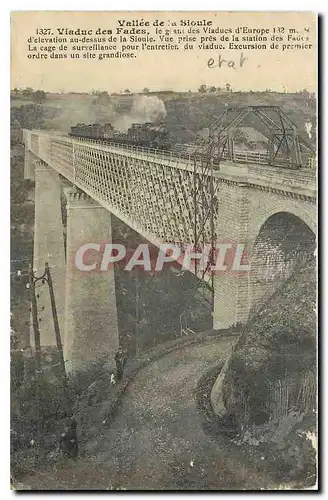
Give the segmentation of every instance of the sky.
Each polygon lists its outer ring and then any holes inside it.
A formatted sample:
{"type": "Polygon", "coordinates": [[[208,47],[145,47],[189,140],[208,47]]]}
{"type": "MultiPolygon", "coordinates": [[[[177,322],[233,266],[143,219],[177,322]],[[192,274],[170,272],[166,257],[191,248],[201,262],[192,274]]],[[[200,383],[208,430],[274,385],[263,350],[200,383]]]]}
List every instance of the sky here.
{"type": "Polygon", "coordinates": [[[11,87],[30,87],[51,92],[89,92],[94,89],[117,93],[127,88],[136,92],[146,87],[153,91],[158,90],[173,90],[180,91],[197,90],[201,84],[223,87],[228,81],[234,90],[269,90],[294,92],[305,88],[312,92],[316,91],[317,70],[316,49],[316,15],[312,13],[278,12],[216,12],[67,12],[63,11],[51,12],[37,12],[13,12],[11,18],[11,87]],[[37,36],[36,30],[46,28],[56,32],[57,28],[79,29],[92,29],[94,33],[98,28],[115,32],[119,20],[132,21],[142,19],[150,22],[150,30],[154,30],[153,24],[156,20],[165,22],[166,26],[175,21],[179,25],[181,21],[212,21],[212,27],[220,29],[242,27],[263,29],[275,27],[278,36],[277,30],[283,28],[285,33],[296,28],[301,36],[310,36],[313,47],[309,50],[227,50],[140,51],[138,57],[131,59],[65,59],[28,59],[28,38],[37,36]],[[224,63],[219,67],[218,62],[223,60],[235,62],[233,68],[224,63]],[[208,66],[208,59],[213,59],[212,67],[208,66]]]}

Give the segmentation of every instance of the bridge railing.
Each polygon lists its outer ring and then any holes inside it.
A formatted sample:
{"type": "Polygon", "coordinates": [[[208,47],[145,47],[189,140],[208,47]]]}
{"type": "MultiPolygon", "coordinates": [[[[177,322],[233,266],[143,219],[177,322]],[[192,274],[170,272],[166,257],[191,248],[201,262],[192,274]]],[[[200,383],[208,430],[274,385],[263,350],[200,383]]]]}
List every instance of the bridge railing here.
{"type": "MultiPolygon", "coordinates": [[[[204,161],[204,155],[196,152],[192,152],[188,146],[183,150],[183,145],[179,145],[179,147],[172,150],[165,150],[148,148],[144,147],[118,143],[105,143],[102,141],[97,141],[98,143],[106,146],[124,150],[142,157],[147,156],[152,157],[152,159],[166,160],[172,162],[183,162],[188,164],[192,164],[196,161],[199,162],[204,161]]],[[[235,148],[233,152],[233,157],[232,161],[236,163],[244,163],[264,165],[268,165],[269,163],[267,152],[257,151],[252,151],[235,148]]],[[[277,156],[276,161],[277,165],[286,166],[286,167],[290,166],[284,157],[277,156]]],[[[305,165],[309,168],[314,168],[315,162],[314,157],[305,158],[305,165]]],[[[214,158],[214,165],[219,165],[218,159],[214,158]]],[[[222,155],[222,159],[227,159],[227,154],[226,152],[222,155]]]]}
{"type": "Polygon", "coordinates": [[[60,173],[70,180],[74,182],[75,177],[74,158],[74,141],[64,136],[58,135],[52,135],[46,132],[32,131],[25,131],[25,144],[33,154],[54,168],[60,173]]]}
{"type": "MultiPolygon", "coordinates": [[[[55,155],[61,157],[62,168],[68,167],[65,161],[69,160],[68,164],[74,164],[74,144],[83,144],[88,147],[93,147],[120,152],[124,152],[142,159],[148,159],[161,162],[166,161],[172,164],[183,163],[189,165],[193,165],[195,161],[198,162],[204,161],[204,157],[201,153],[191,152],[190,146],[186,146],[185,152],[180,144],[177,149],[169,150],[165,150],[112,142],[106,142],[102,140],[92,140],[81,138],[74,138],[61,135],[55,135],[42,131],[24,131],[25,142],[31,151],[40,156],[45,161],[56,151],[55,155]],[[72,152],[72,160],[68,158],[70,149],[72,152]],[[60,143],[64,152],[61,152],[60,143]]],[[[269,165],[267,153],[259,151],[240,150],[235,148],[233,152],[233,162],[238,163],[245,163],[263,165],[269,165]]],[[[305,158],[305,166],[314,170],[316,162],[314,157],[305,158]]],[[[276,162],[278,166],[285,167],[289,166],[285,158],[277,158],[276,162]]],[[[227,152],[222,155],[223,160],[227,160],[227,152]]],[[[219,166],[219,162],[214,158],[214,166],[219,166]]]]}
{"type": "MultiPolygon", "coordinates": [[[[193,164],[195,160],[199,162],[204,161],[204,156],[200,153],[190,151],[190,147],[184,150],[183,145],[179,145],[179,147],[172,150],[165,150],[148,148],[141,146],[137,146],[126,144],[110,142],[105,142],[101,140],[97,141],[91,141],[84,139],[75,139],[81,142],[88,144],[99,144],[107,148],[114,148],[128,152],[142,157],[147,156],[153,159],[166,160],[172,162],[183,162],[189,164],[193,164]]],[[[266,153],[241,150],[236,149],[233,154],[233,161],[237,163],[249,163],[268,164],[268,159],[266,153]]],[[[224,159],[228,156],[225,152],[222,157],[224,159]]],[[[218,161],[216,162],[214,157],[214,164],[218,165],[218,161]]]]}
{"type": "Polygon", "coordinates": [[[145,156],[154,159],[162,160],[164,159],[168,161],[175,162],[184,161],[182,162],[192,163],[193,159],[192,155],[188,153],[174,151],[143,147],[144,146],[136,146],[127,144],[111,142],[105,142],[101,140],[92,141],[85,139],[80,139],[76,138],[75,140],[82,143],[91,145],[96,144],[100,145],[105,148],[122,150],[144,158],[145,156]]]}

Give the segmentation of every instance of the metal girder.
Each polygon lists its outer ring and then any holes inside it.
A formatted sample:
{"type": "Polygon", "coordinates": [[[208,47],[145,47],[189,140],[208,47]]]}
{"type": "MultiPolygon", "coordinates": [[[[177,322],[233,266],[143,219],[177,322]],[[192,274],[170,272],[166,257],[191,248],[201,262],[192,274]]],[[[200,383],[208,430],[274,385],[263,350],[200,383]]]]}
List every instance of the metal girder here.
{"type": "MultiPolygon", "coordinates": [[[[268,138],[267,157],[268,164],[282,164],[279,155],[283,154],[286,166],[300,167],[302,163],[302,158],[300,142],[294,122],[277,106],[248,106],[244,107],[226,107],[214,121],[209,128],[209,135],[198,143],[194,155],[194,178],[193,187],[194,211],[194,248],[196,253],[201,245],[203,248],[210,243],[211,247],[208,265],[201,277],[195,268],[195,275],[203,278],[209,267],[213,262],[215,249],[215,202],[218,186],[214,184],[213,169],[214,162],[219,165],[223,157],[234,162],[234,131],[241,125],[248,115],[252,114],[257,117],[266,129],[268,138]],[[211,242],[208,241],[208,222],[210,226],[211,242]]],[[[214,289],[212,280],[212,291],[214,289]]]]}
{"type": "Polygon", "coordinates": [[[198,147],[195,153],[199,155],[208,156],[210,149],[214,155],[215,163],[220,163],[224,154],[226,159],[234,161],[234,133],[248,115],[253,114],[263,125],[267,133],[262,129],[261,133],[267,137],[268,141],[268,148],[267,152],[268,164],[277,163],[277,159],[280,155],[279,166],[285,162],[287,166],[301,167],[302,163],[302,149],[313,151],[307,142],[299,138],[295,123],[277,106],[247,106],[245,107],[226,107],[210,127],[210,132],[209,136],[199,143],[198,147]],[[212,149],[212,143],[216,145],[212,149]]]}

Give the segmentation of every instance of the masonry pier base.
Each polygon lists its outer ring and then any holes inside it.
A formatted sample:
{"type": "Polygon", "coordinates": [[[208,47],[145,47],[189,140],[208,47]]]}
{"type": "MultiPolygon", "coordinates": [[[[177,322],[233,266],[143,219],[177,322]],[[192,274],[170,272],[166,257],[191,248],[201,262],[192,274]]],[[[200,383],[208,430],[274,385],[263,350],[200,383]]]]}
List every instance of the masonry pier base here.
{"type": "MultiPolygon", "coordinates": [[[[76,260],[77,253],[84,244],[100,244],[111,243],[111,213],[84,193],[76,188],[65,190],[67,201],[67,253],[65,327],[64,346],[64,356],[69,369],[76,369],[81,368],[89,362],[101,359],[113,361],[119,342],[115,291],[114,270],[112,266],[105,271],[101,271],[98,266],[93,270],[87,267],[83,270],[79,269],[76,260]]],[[[89,265],[95,264],[100,255],[90,249],[83,257],[83,261],[87,266],[89,252],[89,265]]]]}
{"type": "MultiPolygon", "coordinates": [[[[64,239],[61,206],[61,181],[58,173],[42,161],[35,161],[35,213],[33,265],[36,278],[42,276],[45,270],[45,262],[49,263],[53,286],[60,330],[63,331],[64,322],[65,258],[64,239]]],[[[41,345],[43,347],[56,345],[56,340],[50,298],[48,285],[40,281],[36,282],[36,293],[41,345]]],[[[31,331],[31,343],[34,344],[33,336],[31,331]]]]}

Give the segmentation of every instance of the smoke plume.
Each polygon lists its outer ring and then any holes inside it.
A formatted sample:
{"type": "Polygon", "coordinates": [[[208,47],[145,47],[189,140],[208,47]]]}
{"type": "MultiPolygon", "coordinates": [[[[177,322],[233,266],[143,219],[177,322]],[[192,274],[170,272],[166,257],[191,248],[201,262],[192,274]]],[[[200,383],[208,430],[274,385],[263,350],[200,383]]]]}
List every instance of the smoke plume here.
{"type": "Polygon", "coordinates": [[[156,96],[134,95],[132,103],[129,111],[119,112],[110,98],[86,96],[82,99],[68,101],[62,106],[58,106],[59,111],[56,117],[48,124],[53,128],[68,132],[71,126],[80,123],[84,123],[88,124],[95,123],[112,123],[115,129],[121,132],[126,132],[133,123],[137,123],[142,124],[148,122],[154,122],[163,121],[166,116],[166,111],[164,102],[156,96]]]}
{"type": "Polygon", "coordinates": [[[161,121],[165,119],[166,115],[166,111],[165,106],[163,101],[156,96],[151,96],[139,95],[134,98],[132,105],[131,112],[131,117],[136,120],[139,120],[139,123],[153,122],[157,121],[161,121]]]}

